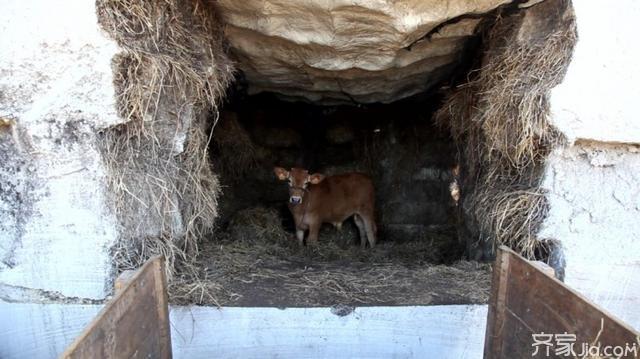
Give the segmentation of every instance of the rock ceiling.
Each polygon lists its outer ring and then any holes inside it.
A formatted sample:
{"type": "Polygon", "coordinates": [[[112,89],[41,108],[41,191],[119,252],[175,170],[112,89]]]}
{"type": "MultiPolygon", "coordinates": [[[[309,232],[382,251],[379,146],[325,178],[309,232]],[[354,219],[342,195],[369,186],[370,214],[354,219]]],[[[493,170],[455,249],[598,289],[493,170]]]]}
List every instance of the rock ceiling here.
{"type": "Polygon", "coordinates": [[[426,91],[451,74],[466,41],[473,33],[479,21],[476,15],[488,12],[510,1],[504,0],[237,0],[219,0],[215,3],[225,22],[225,34],[230,43],[232,55],[248,80],[250,93],[275,92],[288,99],[300,99],[325,104],[345,102],[371,103],[376,102],[386,103],[426,91]]]}

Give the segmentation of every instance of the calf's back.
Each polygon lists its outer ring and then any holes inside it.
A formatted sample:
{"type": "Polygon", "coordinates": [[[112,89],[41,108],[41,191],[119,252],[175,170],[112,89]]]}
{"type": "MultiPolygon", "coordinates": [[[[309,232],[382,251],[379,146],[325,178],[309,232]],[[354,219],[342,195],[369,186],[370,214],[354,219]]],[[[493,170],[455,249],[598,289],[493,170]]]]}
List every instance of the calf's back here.
{"type": "Polygon", "coordinates": [[[372,212],[374,207],[374,187],[370,178],[364,174],[358,173],[349,173],[327,177],[319,184],[310,186],[308,195],[309,207],[307,211],[323,219],[330,220],[341,220],[355,213],[372,212]]]}

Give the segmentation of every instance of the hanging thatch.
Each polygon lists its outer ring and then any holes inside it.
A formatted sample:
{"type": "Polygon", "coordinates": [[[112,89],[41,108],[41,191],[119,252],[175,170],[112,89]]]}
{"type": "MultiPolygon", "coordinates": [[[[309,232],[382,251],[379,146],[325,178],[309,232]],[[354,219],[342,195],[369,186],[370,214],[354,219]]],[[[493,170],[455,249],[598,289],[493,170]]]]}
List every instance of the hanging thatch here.
{"type": "Polygon", "coordinates": [[[153,254],[165,254],[168,260],[168,275],[172,275],[175,261],[189,259],[197,248],[197,238],[210,231],[217,215],[218,182],[210,167],[208,156],[211,124],[209,120],[212,110],[217,116],[217,103],[224,95],[225,90],[232,77],[233,68],[225,53],[220,25],[214,15],[210,4],[202,0],[187,1],[97,0],[96,5],[100,25],[125,50],[113,59],[114,80],[119,114],[126,122],[103,132],[101,139],[103,156],[108,167],[111,193],[115,194],[114,203],[121,226],[121,239],[115,251],[116,264],[123,269],[136,266],[153,254]]]}
{"type": "Polygon", "coordinates": [[[468,82],[457,87],[436,115],[439,124],[449,128],[460,150],[462,199],[461,212],[464,239],[472,248],[483,247],[485,251],[493,251],[496,244],[506,244],[530,258],[539,243],[535,237],[548,210],[548,204],[540,185],[544,162],[561,137],[549,122],[549,91],[563,80],[577,38],[575,21],[571,3],[564,0],[549,0],[525,10],[500,14],[484,34],[482,59],[475,70],[471,72],[468,82]]]}

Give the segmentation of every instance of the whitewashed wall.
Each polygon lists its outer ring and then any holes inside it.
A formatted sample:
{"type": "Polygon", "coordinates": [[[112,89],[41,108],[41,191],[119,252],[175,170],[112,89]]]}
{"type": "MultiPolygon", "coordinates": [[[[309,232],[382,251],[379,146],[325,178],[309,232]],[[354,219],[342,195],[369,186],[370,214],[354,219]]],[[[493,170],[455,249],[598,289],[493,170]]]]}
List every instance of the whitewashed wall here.
{"type": "Polygon", "coordinates": [[[541,235],[560,240],[565,249],[566,267],[566,283],[579,291],[634,327],[640,330],[640,148],[633,144],[640,144],[640,117],[637,107],[640,96],[640,72],[635,62],[640,54],[636,36],[640,31],[640,3],[633,0],[610,1],[604,6],[598,2],[575,0],[574,4],[578,23],[579,41],[565,81],[552,92],[552,117],[555,125],[569,138],[571,145],[557,151],[551,156],[544,185],[549,191],[551,210],[541,235]]]}
{"type": "Polygon", "coordinates": [[[115,217],[105,204],[104,191],[104,170],[95,142],[95,130],[119,121],[115,111],[110,61],[117,48],[98,31],[93,1],[81,0],[56,1],[38,0],[4,0],[0,4],[0,117],[13,120],[14,124],[0,129],[3,158],[0,162],[0,178],[5,184],[0,201],[0,299],[5,291],[20,287],[61,292],[63,296],[103,298],[111,265],[108,250],[116,237],[115,217]]]}
{"type": "Polygon", "coordinates": [[[603,142],[615,142],[640,143],[640,124],[637,107],[640,96],[640,72],[638,68],[637,60],[640,55],[640,48],[637,44],[637,35],[640,30],[640,3],[634,0],[618,0],[605,4],[587,0],[574,0],[573,4],[576,11],[579,39],[569,70],[562,84],[553,90],[552,97],[552,106],[555,125],[572,140],[579,139],[587,139],[603,142]]]}
{"type": "Polygon", "coordinates": [[[544,186],[550,190],[549,197],[551,210],[543,231],[543,236],[553,237],[561,241],[567,263],[565,282],[631,325],[640,330],[640,147],[595,143],[578,145],[553,153],[544,186]]]}
{"type": "MultiPolygon", "coordinates": [[[[332,313],[331,308],[244,308],[172,307],[170,312],[171,330],[174,357],[187,359],[208,358],[415,358],[474,359],[482,357],[487,307],[482,305],[454,305],[419,307],[371,307],[359,308],[344,317],[332,313]]],[[[100,309],[99,305],[55,304],[44,305],[32,304],[9,304],[0,302],[0,358],[53,358],[58,356],[100,309]]]]}

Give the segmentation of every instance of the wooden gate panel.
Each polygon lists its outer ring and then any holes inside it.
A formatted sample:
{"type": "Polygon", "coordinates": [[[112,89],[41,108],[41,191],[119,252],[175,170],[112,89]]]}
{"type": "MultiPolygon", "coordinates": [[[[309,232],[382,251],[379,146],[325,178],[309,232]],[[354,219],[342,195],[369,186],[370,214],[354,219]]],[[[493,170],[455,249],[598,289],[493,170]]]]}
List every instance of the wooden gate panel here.
{"type": "Polygon", "coordinates": [[[116,294],[112,300],[108,302],[95,319],[67,349],[60,357],[65,358],[171,358],[171,346],[165,273],[164,268],[164,258],[159,256],[151,259],[140,269],[127,279],[126,284],[121,282],[116,285],[116,294]]]}
{"type": "MultiPolygon", "coordinates": [[[[602,346],[623,347],[637,345],[640,353],[639,333],[589,301],[581,295],[506,247],[500,247],[493,271],[492,291],[489,305],[484,358],[530,358],[535,351],[533,334],[553,334],[555,343],[555,335],[575,335],[574,349],[577,354],[581,353],[583,344],[591,345],[597,342],[602,346]]],[[[555,356],[554,347],[549,358],[568,358],[563,355],[555,356]]],[[[546,347],[542,346],[538,349],[546,351],[546,347]]],[[[548,357],[542,354],[537,357],[548,357]]]]}

